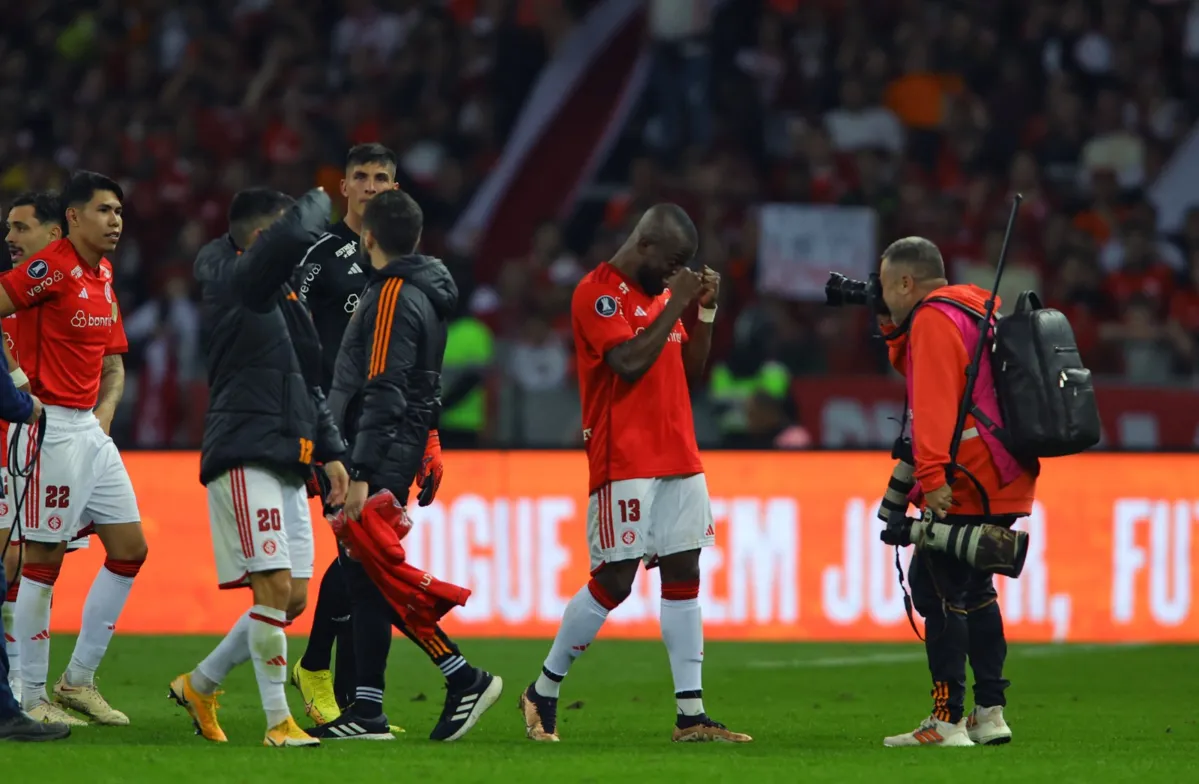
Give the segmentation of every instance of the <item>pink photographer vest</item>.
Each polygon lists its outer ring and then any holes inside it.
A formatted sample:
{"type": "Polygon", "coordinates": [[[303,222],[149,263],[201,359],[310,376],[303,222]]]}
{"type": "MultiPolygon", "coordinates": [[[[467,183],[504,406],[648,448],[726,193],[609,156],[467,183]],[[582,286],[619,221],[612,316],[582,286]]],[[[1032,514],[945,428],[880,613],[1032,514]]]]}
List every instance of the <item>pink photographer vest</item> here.
{"type": "MultiPolygon", "coordinates": [[[[972,397],[972,404],[1000,428],[1003,424],[989,358],[984,353],[972,397]]],[[[1023,469],[1017,460],[1000,442],[995,436],[976,421],[975,427],[996,466],[1003,487],[1019,477],[1023,469]]],[[[976,318],[960,308],[947,303],[934,300],[926,303],[920,307],[931,307],[946,315],[958,327],[968,354],[971,355],[978,342],[979,334],[976,318]]],[[[913,399],[912,362],[909,345],[906,362],[905,385],[908,403],[913,399]]],[[[918,422],[912,419],[913,445],[916,441],[914,435],[918,422]]],[[[908,497],[914,498],[920,490],[917,486],[908,497]]]]}

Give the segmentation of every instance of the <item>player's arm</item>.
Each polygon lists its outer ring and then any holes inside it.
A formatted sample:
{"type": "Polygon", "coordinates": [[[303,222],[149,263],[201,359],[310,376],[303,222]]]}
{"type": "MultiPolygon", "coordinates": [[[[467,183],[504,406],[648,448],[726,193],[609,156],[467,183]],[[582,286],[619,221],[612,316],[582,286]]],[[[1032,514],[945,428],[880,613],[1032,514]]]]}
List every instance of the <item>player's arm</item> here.
{"type": "MultiPolygon", "coordinates": [[[[408,391],[420,385],[414,377],[418,340],[424,329],[421,310],[399,279],[389,279],[383,283],[374,314],[363,314],[374,321],[369,336],[372,347],[369,357],[365,384],[362,389],[362,406],[350,464],[352,471],[367,474],[394,459],[394,433],[401,422],[424,415],[426,427],[431,425],[432,401],[411,400],[408,391]]],[[[406,444],[399,467],[389,467],[389,473],[399,475],[403,486],[387,487],[396,493],[406,492],[414,479],[423,456],[426,436],[422,433],[417,444],[406,444]]]]}
{"type": "Polygon", "coordinates": [[[688,303],[682,300],[671,299],[660,314],[644,331],[613,347],[603,355],[608,366],[628,383],[634,383],[642,377],[659,357],[676,323],[682,315],[688,303]]]}
{"type": "Polygon", "coordinates": [[[123,358],[120,354],[110,354],[105,356],[103,360],[97,404],[94,412],[104,431],[108,433],[117,408],[123,395],[125,383],[125,373],[123,358]]]}
{"type": "Polygon", "coordinates": [[[265,306],[292,277],[297,263],[326,230],[332,202],[322,188],[310,191],[300,198],[245,251],[232,262],[232,282],[248,306],[258,308],[265,306]]]}
{"type": "Polygon", "coordinates": [[[719,294],[720,275],[709,267],[704,267],[702,274],[702,287],[699,297],[699,317],[687,336],[687,340],[683,348],[683,359],[685,372],[689,382],[693,384],[698,383],[702,378],[710,352],[713,331],[712,324],[719,294]]]}
{"type": "Polygon", "coordinates": [[[345,443],[335,422],[326,398],[320,386],[313,386],[310,390],[313,401],[317,408],[317,429],[316,442],[314,446],[314,457],[317,462],[324,463],[343,460],[346,452],[345,443]]]}
{"type": "Polygon", "coordinates": [[[300,299],[314,316],[318,313],[318,302],[324,299],[325,279],[324,268],[329,260],[327,252],[335,249],[335,235],[326,233],[307,250],[295,272],[292,282],[293,288],[298,292],[300,299]]]}

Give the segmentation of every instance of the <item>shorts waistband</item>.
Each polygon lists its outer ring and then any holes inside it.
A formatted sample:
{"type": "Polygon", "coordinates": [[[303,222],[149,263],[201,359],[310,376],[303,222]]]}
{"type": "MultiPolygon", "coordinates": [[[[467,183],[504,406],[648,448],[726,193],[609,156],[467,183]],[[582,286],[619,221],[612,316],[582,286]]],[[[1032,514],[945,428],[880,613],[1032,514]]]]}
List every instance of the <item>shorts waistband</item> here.
{"type": "Polygon", "coordinates": [[[78,430],[98,426],[99,422],[92,410],[68,408],[55,405],[45,405],[47,429],[63,429],[78,430]]]}

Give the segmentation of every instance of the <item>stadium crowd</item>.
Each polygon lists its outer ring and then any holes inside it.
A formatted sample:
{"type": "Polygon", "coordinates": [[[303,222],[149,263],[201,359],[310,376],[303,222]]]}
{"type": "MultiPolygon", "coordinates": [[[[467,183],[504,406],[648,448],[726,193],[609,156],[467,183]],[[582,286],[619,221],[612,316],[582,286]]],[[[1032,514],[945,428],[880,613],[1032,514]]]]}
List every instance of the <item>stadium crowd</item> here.
{"type": "Polygon", "coordinates": [[[191,264],[200,245],[223,231],[230,196],[251,183],[299,194],[316,182],[335,193],[348,145],[377,139],[400,153],[400,182],[426,210],[425,250],[445,257],[465,294],[460,336],[470,344],[446,358],[483,369],[487,389],[554,390],[575,384],[567,311],[573,283],[608,253],[646,204],[670,198],[687,208],[702,232],[701,261],[721,271],[725,279],[709,391],[715,399],[745,377],[767,375],[766,394],[751,415],[786,422],[788,380],[805,375],[888,372],[881,347],[869,338],[869,314],[764,296],[756,287],[757,204],[773,201],[866,206],[878,211],[880,248],[899,235],[920,234],[937,241],[956,280],[986,281],[1001,241],[1011,191],[1026,196],[1011,258],[1012,277],[1070,314],[1089,367],[1144,383],[1178,383],[1199,373],[1199,210],[1190,211],[1181,234],[1163,235],[1146,192],[1192,126],[1199,101],[1199,3],[1120,0],[1021,0],[1005,3],[886,0],[740,0],[734,3],[648,0],[647,43],[655,54],[647,92],[598,178],[569,222],[548,221],[533,235],[525,258],[484,261],[502,265],[494,286],[473,286],[471,254],[451,252],[444,238],[498,158],[531,84],[593,2],[521,0],[217,0],[204,4],[118,0],[93,3],[35,0],[9,12],[0,39],[0,97],[13,110],[0,116],[0,201],[29,189],[54,188],[75,167],[116,175],[128,192],[126,231],[113,262],[130,342],[131,395],[138,414],[115,429],[123,446],[190,446],[197,443],[204,385],[191,264]]]}

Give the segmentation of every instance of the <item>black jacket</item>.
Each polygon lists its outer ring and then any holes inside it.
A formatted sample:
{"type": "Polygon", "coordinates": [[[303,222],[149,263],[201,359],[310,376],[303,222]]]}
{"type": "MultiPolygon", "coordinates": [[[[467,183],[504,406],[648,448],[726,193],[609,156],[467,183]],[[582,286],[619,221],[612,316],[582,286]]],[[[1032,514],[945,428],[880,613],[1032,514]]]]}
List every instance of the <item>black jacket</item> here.
{"type": "Polygon", "coordinates": [[[372,490],[388,489],[404,504],[421,462],[429,430],[436,427],[440,408],[440,373],[445,350],[447,326],[457,302],[457,289],[449,272],[439,260],[413,254],[396,260],[381,270],[371,270],[370,281],[344,336],[338,356],[329,401],[334,420],[351,443],[350,469],[353,476],[369,483],[372,490]]]}
{"type": "Polygon", "coordinates": [[[368,281],[369,262],[358,253],[359,236],[342,221],[333,225],[309,248],[296,272],[293,284],[311,314],[324,349],[322,357],[321,386],[326,394],[330,391],[337,353],[345,330],[357,306],[368,281]]]}
{"type": "Polygon", "coordinates": [[[320,389],[320,346],[314,325],[288,284],[298,261],[326,226],[331,202],[323,192],[313,190],[304,196],[242,253],[228,235],[208,243],[198,255],[193,272],[202,286],[202,333],[210,390],[201,457],[201,482],[206,484],[232,468],[254,464],[306,480],[312,463],[342,459],[346,449],[320,389]]]}

